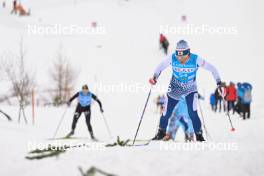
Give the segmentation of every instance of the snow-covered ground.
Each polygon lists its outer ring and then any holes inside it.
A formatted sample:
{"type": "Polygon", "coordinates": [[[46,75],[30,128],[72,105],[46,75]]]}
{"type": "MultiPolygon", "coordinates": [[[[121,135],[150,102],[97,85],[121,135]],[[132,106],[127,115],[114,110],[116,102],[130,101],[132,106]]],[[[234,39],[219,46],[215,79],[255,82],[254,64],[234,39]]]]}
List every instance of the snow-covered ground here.
{"type": "MultiPolygon", "coordinates": [[[[190,151],[177,150],[173,146],[177,144],[184,145],[181,133],[177,143],[166,143],[172,145],[167,152],[164,143],[154,142],[147,146],[130,148],[126,147],[105,148],[101,151],[69,151],[57,158],[51,158],[38,161],[30,161],[25,159],[28,149],[28,142],[51,142],[47,139],[52,137],[58,123],[65,108],[37,107],[36,112],[36,122],[35,126],[16,123],[18,107],[0,106],[4,110],[14,118],[14,123],[7,122],[4,118],[0,117],[0,133],[2,138],[0,147],[1,157],[1,164],[0,175],[79,175],[78,166],[88,169],[93,166],[117,175],[260,175],[264,175],[263,163],[264,141],[264,136],[261,129],[264,124],[263,98],[264,79],[261,75],[263,30],[263,25],[260,19],[263,15],[261,1],[222,0],[218,1],[203,0],[199,1],[191,0],[91,0],[87,1],[81,0],[41,0],[37,1],[27,0],[22,2],[26,8],[30,8],[32,15],[28,17],[21,17],[10,15],[12,1],[7,1],[7,8],[0,10],[0,53],[2,57],[9,52],[17,52],[21,36],[25,45],[27,62],[35,74],[39,93],[51,83],[48,72],[53,63],[55,54],[60,46],[70,59],[72,66],[79,70],[79,77],[76,81],[76,91],[85,83],[89,84],[91,90],[96,92],[103,103],[105,114],[114,136],[119,135],[122,139],[133,138],[147,94],[148,86],[147,80],[151,76],[156,65],[162,60],[163,54],[159,49],[158,40],[160,29],[168,26],[172,31],[167,35],[171,45],[169,50],[173,51],[177,40],[184,38],[189,41],[192,51],[199,54],[217,67],[224,81],[246,81],[252,83],[253,89],[252,119],[245,121],[240,120],[236,115],[232,117],[237,132],[230,132],[228,118],[223,114],[215,114],[211,112],[208,105],[208,96],[215,87],[215,83],[211,75],[202,69],[198,73],[199,91],[206,97],[206,101],[202,103],[207,128],[213,139],[209,141],[215,144],[223,143],[235,146],[232,151],[206,150],[195,149],[190,151]],[[96,21],[100,30],[97,34],[83,34],[61,35],[51,34],[45,35],[28,33],[28,26],[46,26],[58,24],[67,27],[73,25],[81,27],[88,27],[96,21]],[[185,27],[189,25],[198,28],[206,25],[213,29],[220,27],[236,30],[232,33],[213,33],[208,32],[187,34],[173,32],[174,28],[178,26],[185,27]],[[106,85],[125,85],[145,87],[146,92],[140,88],[136,91],[105,91],[95,90],[96,86],[101,84],[106,85]],[[187,22],[181,22],[181,15],[187,15],[187,22]]],[[[157,91],[153,93],[139,132],[139,139],[148,139],[153,136],[156,130],[159,116],[155,113],[154,98],[165,91],[157,91]]],[[[115,140],[109,138],[101,115],[96,104],[93,106],[92,122],[96,136],[102,141],[109,143],[115,140]]],[[[74,108],[72,106],[67,112],[58,134],[62,136],[69,132],[74,108]]],[[[76,136],[81,137],[89,136],[82,116],[77,127],[76,136]]],[[[171,72],[169,68],[161,75],[157,87],[167,87],[171,72]]],[[[1,94],[8,93],[4,78],[0,76],[1,94]]],[[[82,138],[73,142],[90,142],[82,138]]],[[[26,113],[31,117],[31,109],[27,108],[26,113]]]]}

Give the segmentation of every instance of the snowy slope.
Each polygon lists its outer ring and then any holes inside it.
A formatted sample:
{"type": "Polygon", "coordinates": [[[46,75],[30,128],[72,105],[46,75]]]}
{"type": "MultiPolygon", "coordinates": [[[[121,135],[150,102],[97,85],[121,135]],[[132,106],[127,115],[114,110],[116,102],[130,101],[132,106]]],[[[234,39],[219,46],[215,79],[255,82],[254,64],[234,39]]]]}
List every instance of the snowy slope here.
{"type": "MultiPolygon", "coordinates": [[[[132,0],[128,1],[118,0],[70,0],[40,1],[26,0],[22,4],[31,9],[32,17],[20,17],[9,15],[11,2],[8,0],[8,9],[0,9],[0,54],[11,51],[16,52],[20,38],[23,37],[27,52],[27,61],[36,73],[36,78],[39,91],[45,88],[49,83],[48,71],[52,65],[56,52],[61,45],[73,66],[80,71],[79,78],[76,82],[76,92],[83,83],[88,83],[92,90],[96,91],[104,106],[106,117],[115,136],[119,135],[123,138],[133,138],[147,94],[148,87],[147,80],[152,74],[155,67],[164,56],[158,48],[158,41],[160,25],[168,25],[172,27],[186,24],[181,22],[181,15],[187,15],[187,22],[195,26],[200,26],[204,24],[211,26],[235,26],[237,30],[237,35],[225,35],[197,34],[189,35],[168,33],[168,38],[171,44],[170,51],[174,48],[177,40],[185,38],[189,41],[193,52],[198,53],[218,68],[224,81],[247,81],[252,83],[254,87],[254,99],[252,120],[244,122],[240,120],[235,115],[233,118],[237,131],[233,134],[229,131],[228,120],[224,114],[212,114],[207,106],[207,100],[203,104],[207,126],[213,138],[213,142],[235,142],[238,146],[238,151],[193,151],[189,152],[175,151],[163,151],[159,149],[160,143],[151,143],[148,147],[136,148],[110,148],[103,152],[93,151],[74,151],[68,152],[57,159],[53,158],[40,161],[28,161],[24,159],[27,149],[27,141],[42,141],[52,136],[65,108],[37,108],[36,126],[17,125],[16,122],[8,123],[1,117],[0,132],[3,137],[1,148],[1,175],[80,175],[76,167],[81,166],[88,168],[93,165],[118,175],[256,175],[264,175],[261,163],[263,163],[263,134],[261,130],[264,112],[262,100],[264,96],[261,90],[264,88],[263,79],[260,75],[262,59],[261,51],[263,23],[253,20],[262,16],[261,8],[262,2],[254,2],[234,0],[213,1],[205,0],[198,1],[190,0],[132,0]],[[49,25],[60,24],[64,26],[77,25],[82,26],[90,26],[95,21],[106,31],[103,35],[29,35],[27,29],[28,25],[49,25]],[[108,92],[95,90],[95,85],[100,83],[107,85],[114,85],[125,84],[130,85],[139,84],[146,86],[146,91],[140,90],[136,92],[108,92]]],[[[157,127],[158,115],[154,113],[154,107],[153,100],[161,91],[153,93],[139,133],[139,139],[147,139],[153,136],[157,127]]],[[[215,83],[211,75],[204,70],[200,70],[198,74],[199,91],[208,99],[208,95],[215,89],[215,83]]],[[[102,140],[109,142],[102,118],[96,105],[94,105],[92,121],[97,137],[102,140]]],[[[58,134],[62,136],[69,131],[74,110],[73,106],[68,111],[58,134]]],[[[161,75],[158,85],[166,88],[171,74],[169,68],[161,75]]],[[[88,136],[83,116],[78,125],[77,136],[83,137],[88,136]]],[[[17,115],[17,107],[0,106],[15,118],[17,115]]],[[[7,92],[7,86],[0,88],[1,92],[7,92]]],[[[26,110],[30,117],[31,113],[30,108],[26,110]]],[[[182,141],[181,135],[178,141],[182,141]]]]}

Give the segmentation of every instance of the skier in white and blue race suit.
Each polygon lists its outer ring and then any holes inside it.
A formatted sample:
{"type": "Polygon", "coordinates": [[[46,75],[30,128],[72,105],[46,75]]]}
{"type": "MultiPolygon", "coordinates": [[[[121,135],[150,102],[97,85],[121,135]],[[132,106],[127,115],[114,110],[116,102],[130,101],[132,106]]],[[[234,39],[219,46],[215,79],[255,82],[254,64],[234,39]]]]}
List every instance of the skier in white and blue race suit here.
{"type": "Polygon", "coordinates": [[[172,76],[167,93],[168,101],[165,115],[161,115],[159,126],[159,130],[153,140],[161,140],[165,135],[166,130],[168,123],[168,121],[172,114],[174,107],[176,106],[182,95],[184,96],[187,104],[188,110],[189,115],[192,121],[193,126],[196,138],[196,141],[204,141],[203,134],[202,136],[201,122],[197,112],[197,105],[196,101],[198,101],[197,85],[196,80],[196,74],[199,67],[203,68],[211,72],[219,88],[221,85],[221,80],[218,72],[216,68],[198,55],[191,53],[188,43],[184,40],[180,40],[177,44],[175,52],[167,56],[157,67],[154,72],[153,77],[149,79],[150,84],[155,85],[157,82],[157,80],[163,70],[164,70],[171,65],[172,71],[172,76]]]}

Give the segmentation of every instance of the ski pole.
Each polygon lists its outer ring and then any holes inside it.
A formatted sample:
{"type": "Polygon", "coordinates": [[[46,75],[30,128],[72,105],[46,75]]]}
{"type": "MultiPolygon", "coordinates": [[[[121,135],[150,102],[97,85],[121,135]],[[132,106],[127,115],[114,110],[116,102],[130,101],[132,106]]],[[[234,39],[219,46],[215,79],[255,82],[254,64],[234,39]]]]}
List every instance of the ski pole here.
{"type": "Polygon", "coordinates": [[[60,126],[61,126],[61,124],[63,120],[68,109],[68,107],[66,107],[60,119],[59,123],[56,128],[56,131],[54,133],[53,138],[54,140],[56,136],[60,126]]]}
{"type": "MultiPolygon", "coordinates": [[[[227,116],[228,116],[231,127],[231,131],[234,132],[235,130],[234,126],[233,125],[232,121],[229,114],[228,109],[227,110],[227,116]]],[[[220,94],[222,98],[224,103],[226,102],[224,101],[226,101],[224,97],[225,95],[224,96],[225,93],[223,89],[222,91],[221,87],[219,91],[220,91],[220,94]]]]}
{"type": "Polygon", "coordinates": [[[208,139],[211,138],[209,139],[213,140],[207,129],[207,126],[206,128],[204,117],[202,108],[199,98],[198,99],[198,103],[201,115],[203,124],[203,127],[205,131],[206,135],[208,139]]]}
{"type": "Polygon", "coordinates": [[[230,116],[229,112],[227,112],[227,115],[229,119],[229,121],[231,125],[231,131],[234,132],[235,131],[235,127],[234,129],[230,116]]]}
{"type": "Polygon", "coordinates": [[[0,109],[0,113],[2,113],[5,117],[6,115],[6,118],[10,121],[12,121],[12,118],[7,114],[1,110],[0,109]]]}
{"type": "Polygon", "coordinates": [[[133,145],[134,145],[138,132],[143,118],[147,105],[151,94],[152,88],[152,86],[149,91],[145,105],[142,113],[138,127],[134,138],[132,146],[133,145]]]}
{"type": "Polygon", "coordinates": [[[109,135],[112,140],[112,135],[109,127],[105,117],[103,113],[102,112],[103,119],[106,127],[109,135]]]}

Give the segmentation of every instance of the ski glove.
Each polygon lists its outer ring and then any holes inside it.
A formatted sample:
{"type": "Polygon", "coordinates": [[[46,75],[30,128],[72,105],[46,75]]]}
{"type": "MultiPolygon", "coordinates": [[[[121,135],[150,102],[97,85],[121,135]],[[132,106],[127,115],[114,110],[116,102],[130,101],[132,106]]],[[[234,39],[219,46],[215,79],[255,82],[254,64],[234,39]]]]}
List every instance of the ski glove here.
{"type": "Polygon", "coordinates": [[[149,83],[152,85],[155,85],[157,82],[156,78],[154,77],[149,79],[149,83]]]}

